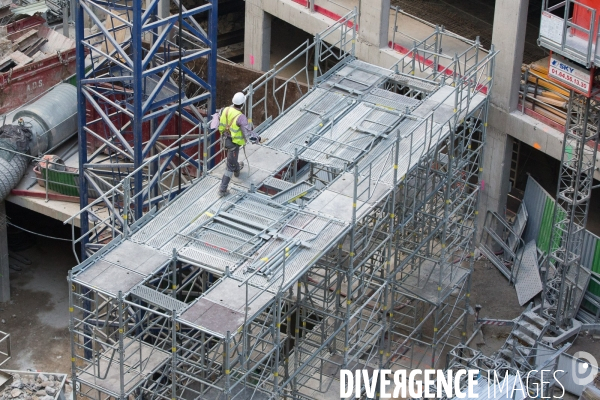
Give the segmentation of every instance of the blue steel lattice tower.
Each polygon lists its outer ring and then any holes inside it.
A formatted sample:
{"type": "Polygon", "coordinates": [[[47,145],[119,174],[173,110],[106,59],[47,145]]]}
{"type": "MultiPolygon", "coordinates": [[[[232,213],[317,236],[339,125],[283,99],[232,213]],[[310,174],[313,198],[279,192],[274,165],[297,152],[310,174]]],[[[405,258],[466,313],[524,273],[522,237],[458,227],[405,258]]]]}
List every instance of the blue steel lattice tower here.
{"type": "MultiPolygon", "coordinates": [[[[80,240],[82,259],[87,257],[117,234],[126,234],[129,224],[165,200],[165,171],[184,165],[200,171],[200,147],[200,140],[184,139],[190,128],[200,135],[207,130],[205,116],[213,113],[215,108],[216,68],[217,0],[196,1],[190,10],[177,0],[125,0],[121,1],[77,0],[76,14],[77,69],[79,128],[80,208],[86,208],[91,197],[100,197],[103,202],[81,214],[81,228],[97,225],[96,229],[83,229],[80,240]]],[[[167,201],[192,181],[186,177],[190,170],[179,169],[172,180],[178,190],[170,190],[167,201]]]]}

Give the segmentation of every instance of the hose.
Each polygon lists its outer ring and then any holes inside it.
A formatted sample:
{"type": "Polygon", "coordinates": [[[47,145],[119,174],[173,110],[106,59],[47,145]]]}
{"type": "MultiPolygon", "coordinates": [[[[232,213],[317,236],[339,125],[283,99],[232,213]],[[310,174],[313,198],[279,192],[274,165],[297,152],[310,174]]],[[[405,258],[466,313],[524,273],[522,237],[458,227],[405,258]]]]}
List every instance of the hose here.
{"type": "MultiPolygon", "coordinates": [[[[3,157],[4,154],[0,154],[0,201],[3,201],[8,195],[12,189],[16,186],[23,176],[26,170],[28,163],[27,157],[19,154],[12,153],[12,157],[3,157]]],[[[0,147],[10,149],[17,150],[14,145],[13,145],[7,141],[1,141],[0,147]]],[[[8,153],[7,150],[1,153],[8,153]]]]}

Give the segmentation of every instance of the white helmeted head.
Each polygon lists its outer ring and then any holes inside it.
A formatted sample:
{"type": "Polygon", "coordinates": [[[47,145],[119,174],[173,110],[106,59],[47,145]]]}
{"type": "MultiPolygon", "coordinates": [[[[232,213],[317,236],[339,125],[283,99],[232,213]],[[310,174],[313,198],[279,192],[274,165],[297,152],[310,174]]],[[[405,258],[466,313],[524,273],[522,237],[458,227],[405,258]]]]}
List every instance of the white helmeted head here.
{"type": "Polygon", "coordinates": [[[233,96],[232,103],[235,105],[240,106],[244,104],[246,99],[246,97],[243,93],[239,92],[233,96]]]}

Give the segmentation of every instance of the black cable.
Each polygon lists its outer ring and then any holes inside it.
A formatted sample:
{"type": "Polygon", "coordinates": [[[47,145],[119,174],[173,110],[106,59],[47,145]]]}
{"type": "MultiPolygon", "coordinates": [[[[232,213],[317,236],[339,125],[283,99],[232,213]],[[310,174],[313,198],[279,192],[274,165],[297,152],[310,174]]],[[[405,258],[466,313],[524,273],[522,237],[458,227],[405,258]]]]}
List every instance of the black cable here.
{"type": "Polygon", "coordinates": [[[31,234],[47,238],[55,240],[58,240],[72,242],[72,239],[69,239],[54,237],[31,231],[16,225],[10,222],[7,222],[7,224],[26,232],[30,233],[31,234]]]}

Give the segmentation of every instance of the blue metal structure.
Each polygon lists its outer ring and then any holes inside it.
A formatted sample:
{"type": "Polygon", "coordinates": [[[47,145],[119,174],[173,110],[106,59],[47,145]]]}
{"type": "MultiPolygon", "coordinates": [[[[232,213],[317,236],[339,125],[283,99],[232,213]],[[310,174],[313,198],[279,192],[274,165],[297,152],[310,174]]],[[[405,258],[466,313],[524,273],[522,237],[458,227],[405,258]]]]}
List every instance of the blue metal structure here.
{"type": "Polygon", "coordinates": [[[196,1],[193,9],[187,9],[177,0],[77,0],[76,12],[77,70],[78,103],[80,208],[86,208],[90,197],[103,197],[103,205],[81,213],[80,222],[82,229],[81,254],[84,259],[118,234],[126,234],[129,224],[184,189],[191,180],[192,170],[200,171],[201,136],[207,129],[205,116],[213,113],[215,108],[216,68],[217,0],[196,1]],[[116,188],[119,182],[127,182],[128,191],[116,188]],[[91,21],[93,29],[84,29],[86,21],[91,21]],[[177,9],[178,13],[170,15],[169,10],[177,9]],[[103,228],[86,230],[93,225],[103,228]],[[206,23],[207,29],[202,28],[201,23],[206,23]]]}

